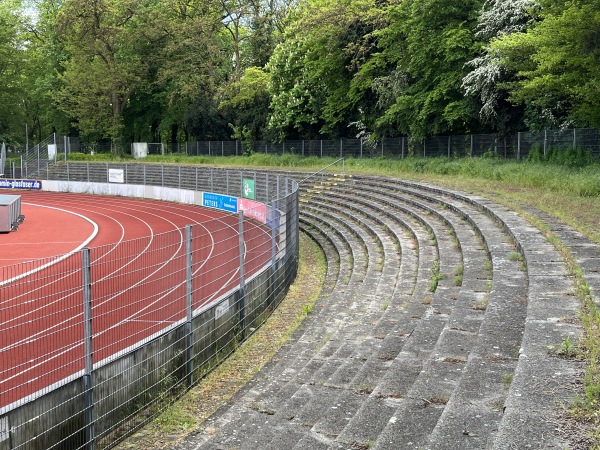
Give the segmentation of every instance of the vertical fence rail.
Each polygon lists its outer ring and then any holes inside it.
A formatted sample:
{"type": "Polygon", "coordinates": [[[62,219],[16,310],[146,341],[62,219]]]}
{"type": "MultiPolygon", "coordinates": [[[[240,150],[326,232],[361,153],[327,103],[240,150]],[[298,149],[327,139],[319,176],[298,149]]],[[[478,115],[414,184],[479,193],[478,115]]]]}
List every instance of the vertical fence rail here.
{"type": "Polygon", "coordinates": [[[187,385],[192,386],[194,381],[193,376],[194,369],[193,350],[193,326],[192,322],[193,318],[193,301],[192,297],[193,293],[193,266],[192,259],[193,255],[192,242],[192,226],[188,225],[185,229],[186,270],[186,356],[187,385]]]}
{"type": "Polygon", "coordinates": [[[84,334],[83,338],[84,344],[84,358],[85,364],[83,380],[84,382],[84,388],[85,408],[84,412],[85,422],[85,446],[86,450],[94,450],[94,421],[93,410],[94,406],[92,377],[93,371],[93,349],[92,344],[93,334],[92,321],[91,266],[90,249],[85,247],[82,251],[82,280],[83,292],[84,334]]]}

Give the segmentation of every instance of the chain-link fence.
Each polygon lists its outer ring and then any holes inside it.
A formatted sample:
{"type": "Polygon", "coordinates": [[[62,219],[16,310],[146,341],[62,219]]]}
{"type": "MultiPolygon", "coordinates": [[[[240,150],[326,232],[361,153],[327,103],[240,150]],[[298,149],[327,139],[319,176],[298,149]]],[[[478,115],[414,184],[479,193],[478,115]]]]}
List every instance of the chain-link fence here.
{"type": "Polygon", "coordinates": [[[76,163],[70,162],[41,170],[49,181],[59,180],[67,190],[92,189],[95,183],[108,184],[115,171],[124,174],[125,182],[172,188],[242,196],[242,182],[252,179],[256,198],[237,214],[223,214],[217,219],[121,243],[88,248],[57,257],[0,267],[0,449],[108,449],[153,417],[218,364],[259,326],[282,299],[296,274],[299,246],[298,223],[298,184],[291,180],[273,173],[163,165],[76,163]]]}
{"type": "MultiPolygon", "coordinates": [[[[167,144],[159,143],[147,143],[148,154],[155,155],[175,154],[185,156],[239,156],[251,153],[263,153],[269,155],[298,155],[308,157],[358,158],[387,157],[401,158],[410,157],[442,157],[453,158],[490,156],[516,160],[533,159],[538,161],[549,160],[567,162],[576,158],[586,161],[600,161],[600,129],[572,129],[568,130],[549,130],[537,132],[524,132],[503,136],[488,134],[433,136],[420,140],[409,137],[384,138],[377,141],[370,141],[365,139],[293,140],[276,143],[263,141],[244,142],[236,141],[194,141],[167,144]]],[[[40,175],[57,162],[68,160],[70,153],[112,153],[111,143],[106,142],[85,146],[76,138],[54,135],[26,151],[14,151],[8,153],[4,171],[6,178],[44,178],[40,175]]]]}
{"type": "Polygon", "coordinates": [[[352,157],[356,158],[379,157],[446,157],[451,158],[493,156],[510,159],[522,160],[528,157],[533,150],[541,157],[546,158],[553,152],[586,151],[593,160],[600,160],[600,129],[572,129],[570,130],[550,130],[538,132],[524,132],[503,136],[492,134],[485,134],[434,136],[419,140],[409,137],[383,138],[377,141],[371,141],[364,139],[295,140],[276,143],[263,141],[254,141],[250,143],[242,143],[238,141],[197,141],[169,146],[169,152],[195,156],[199,155],[216,156],[237,156],[250,152],[277,155],[291,154],[309,157],[352,157]]]}

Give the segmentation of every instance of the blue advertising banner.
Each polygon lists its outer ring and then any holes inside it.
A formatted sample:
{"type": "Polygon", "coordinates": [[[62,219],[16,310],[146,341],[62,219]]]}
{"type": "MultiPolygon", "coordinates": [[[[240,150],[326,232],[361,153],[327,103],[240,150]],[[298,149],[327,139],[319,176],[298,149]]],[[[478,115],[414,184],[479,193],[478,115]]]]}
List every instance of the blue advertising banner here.
{"type": "Polygon", "coordinates": [[[237,197],[235,197],[213,193],[203,192],[202,195],[202,206],[213,208],[229,212],[236,213],[238,212],[238,201],[237,197]]]}
{"type": "Polygon", "coordinates": [[[16,179],[0,179],[0,188],[13,189],[42,190],[42,182],[38,180],[16,179]]]}

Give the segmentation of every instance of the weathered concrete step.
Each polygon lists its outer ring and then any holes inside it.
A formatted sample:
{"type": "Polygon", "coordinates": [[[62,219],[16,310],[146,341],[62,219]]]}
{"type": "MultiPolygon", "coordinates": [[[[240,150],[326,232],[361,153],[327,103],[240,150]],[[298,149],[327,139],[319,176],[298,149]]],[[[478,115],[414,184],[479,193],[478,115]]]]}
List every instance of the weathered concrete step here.
{"type": "MultiPolygon", "coordinates": [[[[426,436],[428,436],[430,430],[425,429],[422,435],[422,439],[425,439],[426,436]]],[[[422,196],[423,199],[426,199],[426,196],[422,196]]],[[[416,438],[416,436],[412,436],[415,438],[416,438]]],[[[431,375],[432,374],[428,375],[431,376],[431,375]]],[[[406,441],[405,444],[407,444],[406,441]]]]}
{"type": "MultiPolygon", "coordinates": [[[[334,288],[329,299],[343,306],[326,308],[330,318],[314,318],[315,329],[296,342],[311,349],[315,355],[290,347],[280,356],[301,362],[285,363],[286,369],[255,393],[250,388],[228,429],[207,440],[207,448],[418,448],[484,448],[504,442],[518,443],[509,434],[512,426],[520,434],[530,418],[515,406],[533,405],[537,414],[540,406],[518,397],[518,393],[536,392],[539,386],[521,381],[529,374],[537,381],[546,376],[537,371],[537,360],[542,358],[539,346],[529,350],[521,335],[535,332],[554,338],[567,329],[548,322],[547,303],[556,300],[548,294],[561,286],[550,282],[551,277],[562,277],[559,259],[556,264],[537,260],[539,242],[529,250],[527,245],[536,231],[504,218],[495,204],[417,184],[374,181],[357,178],[340,185],[331,184],[331,190],[319,200],[320,208],[309,214],[326,216],[329,226],[311,217],[311,224],[343,240],[330,226],[349,215],[341,215],[339,198],[350,183],[355,183],[352,210],[358,214],[364,226],[356,227],[362,235],[370,229],[379,240],[364,245],[383,245],[383,255],[392,254],[393,235],[401,250],[408,249],[414,282],[412,292],[396,288],[386,311],[379,311],[353,299],[359,293],[369,299],[390,280],[382,275],[359,283],[338,283],[339,299],[334,288]],[[454,286],[446,279],[426,305],[423,301],[428,289],[428,272],[437,255],[461,255],[465,269],[462,286],[454,286]],[[416,241],[410,248],[410,237],[400,224],[405,219],[393,220],[394,203],[399,209],[409,209],[437,232],[434,246],[427,238],[425,228],[415,233],[416,241]],[[516,249],[525,256],[526,267],[508,257],[516,249]],[[452,233],[444,228],[448,225],[455,230],[459,245],[450,252],[452,233]],[[372,207],[355,200],[362,195],[377,206],[372,207]],[[523,364],[524,355],[536,360],[534,365],[523,364]],[[489,251],[493,267],[485,267],[489,251]],[[332,333],[326,342],[316,338],[332,333]],[[506,386],[509,377],[514,378],[509,391],[506,386]],[[538,294],[546,303],[531,300],[538,294]],[[524,349],[517,364],[516,356],[520,348],[524,349]],[[548,291],[540,290],[544,283],[548,284],[548,291]],[[329,204],[326,196],[337,197],[329,204]],[[372,281],[377,287],[366,290],[372,281]],[[385,208],[392,214],[381,214],[385,208]],[[214,447],[215,442],[227,444],[214,447]]],[[[562,301],[550,309],[554,314],[571,311],[562,301]]],[[[418,218],[407,227],[414,232],[418,218]]],[[[341,251],[341,259],[348,258],[349,251],[341,251]]]]}
{"type": "MultiPolygon", "coordinates": [[[[564,264],[550,264],[544,263],[534,267],[536,260],[527,256],[543,254],[555,262],[559,259],[551,253],[552,249],[537,230],[525,224],[522,218],[504,208],[483,199],[452,194],[457,198],[479,206],[488,215],[501,224],[516,242],[518,248],[525,257],[529,275],[528,307],[521,353],[509,394],[505,403],[505,411],[500,423],[500,429],[496,436],[490,434],[487,443],[495,448],[547,448],[551,446],[563,447],[566,443],[556,432],[552,420],[539,422],[541,417],[552,417],[555,413],[553,400],[567,398],[569,393],[564,384],[557,383],[555,376],[557,365],[566,366],[561,373],[569,376],[576,372],[575,362],[557,364],[549,361],[547,346],[557,335],[577,335],[576,327],[558,324],[552,315],[558,312],[575,312],[577,308],[572,295],[564,295],[556,312],[545,301],[545,295],[537,290],[546,288],[555,293],[557,286],[552,286],[551,280],[561,276],[561,268],[564,264]],[[534,318],[537,313],[540,318],[534,318]]],[[[439,448],[447,448],[444,444],[451,437],[447,434],[436,439],[437,432],[431,437],[439,448]]],[[[480,411],[470,414],[476,419],[486,416],[480,411]]],[[[481,431],[482,420],[472,420],[481,431]]],[[[477,436],[477,431],[469,432],[462,436],[477,436]]],[[[469,448],[479,448],[484,439],[469,448]]],[[[464,419],[466,408],[461,411],[460,417],[464,419]]],[[[437,189],[431,188],[432,192],[439,193],[437,189]]],[[[448,426],[455,431],[456,427],[448,426]]],[[[471,443],[477,440],[469,439],[471,443]]],[[[461,443],[466,446],[466,440],[461,443]]]]}

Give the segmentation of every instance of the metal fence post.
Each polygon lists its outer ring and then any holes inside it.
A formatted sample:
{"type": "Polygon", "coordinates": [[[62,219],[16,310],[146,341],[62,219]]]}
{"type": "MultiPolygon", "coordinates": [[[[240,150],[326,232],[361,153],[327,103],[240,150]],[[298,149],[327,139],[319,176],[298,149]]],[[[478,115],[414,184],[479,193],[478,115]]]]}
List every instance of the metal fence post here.
{"type": "Polygon", "coordinates": [[[543,154],[544,158],[546,158],[547,150],[547,130],[544,130],[544,137],[543,154]]]}
{"type": "Polygon", "coordinates": [[[193,311],[192,296],[193,289],[192,284],[192,226],[187,224],[185,234],[186,244],[185,242],[186,252],[186,373],[188,386],[193,386],[193,381],[194,363],[193,359],[192,316],[193,311]]]}
{"type": "Polygon", "coordinates": [[[517,135],[517,161],[521,160],[520,159],[521,143],[521,132],[518,132],[517,135]]]}
{"type": "Polygon", "coordinates": [[[92,324],[92,314],[91,275],[91,261],[89,248],[82,249],[82,276],[83,302],[84,354],[84,374],[83,378],[84,388],[84,396],[85,408],[84,413],[86,450],[93,450],[95,437],[94,435],[93,400],[93,381],[92,377],[93,369],[93,356],[92,339],[93,335],[92,324]]]}
{"type": "Polygon", "coordinates": [[[363,140],[361,137],[360,142],[360,158],[364,157],[363,156],[363,140]]]}
{"type": "Polygon", "coordinates": [[[343,139],[340,139],[340,158],[344,157],[343,156],[343,139]]]}
{"type": "Polygon", "coordinates": [[[320,156],[322,159],[323,155],[323,141],[321,138],[320,143],[320,156]]]}
{"type": "Polygon", "coordinates": [[[404,159],[405,151],[405,141],[404,137],[401,137],[401,148],[402,154],[401,159],[404,159]]]}
{"type": "Polygon", "coordinates": [[[473,157],[474,141],[474,137],[471,133],[470,138],[470,155],[471,159],[473,157]]]}
{"type": "Polygon", "coordinates": [[[305,148],[304,146],[305,142],[306,141],[302,140],[302,156],[305,156],[304,152],[305,152],[304,148],[305,148]]]}
{"type": "Polygon", "coordinates": [[[241,341],[245,340],[246,333],[245,326],[245,253],[244,230],[244,214],[242,209],[238,212],[239,218],[239,254],[240,276],[239,299],[239,323],[241,327],[241,341]]]}
{"type": "Polygon", "coordinates": [[[277,200],[274,200],[271,207],[271,212],[270,217],[271,221],[271,261],[270,288],[269,303],[267,307],[274,304],[275,301],[276,283],[276,225],[275,221],[277,206],[277,200]]]}
{"type": "Polygon", "coordinates": [[[451,157],[451,136],[448,136],[448,159],[452,158],[451,157]]]}
{"type": "Polygon", "coordinates": [[[577,146],[576,129],[575,127],[573,130],[573,150],[575,151],[577,146]]]}

